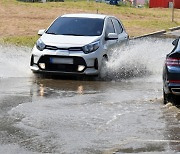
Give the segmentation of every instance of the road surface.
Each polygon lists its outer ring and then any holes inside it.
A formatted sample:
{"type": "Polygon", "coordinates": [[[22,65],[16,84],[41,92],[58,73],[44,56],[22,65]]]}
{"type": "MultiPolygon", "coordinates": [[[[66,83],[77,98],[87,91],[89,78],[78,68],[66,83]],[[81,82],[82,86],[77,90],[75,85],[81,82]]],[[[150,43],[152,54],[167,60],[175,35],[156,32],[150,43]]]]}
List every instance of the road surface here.
{"type": "Polygon", "coordinates": [[[108,62],[106,68],[102,73],[102,78],[59,78],[55,77],[49,78],[34,76],[29,69],[30,49],[11,46],[0,45],[0,153],[7,154],[37,154],[41,153],[84,154],[106,154],[137,153],[171,154],[180,152],[180,113],[179,109],[171,104],[164,105],[162,99],[162,67],[166,54],[174,47],[171,45],[172,39],[163,39],[147,38],[145,39],[135,40],[131,41],[129,47],[120,47],[113,51],[112,56],[108,62]]]}

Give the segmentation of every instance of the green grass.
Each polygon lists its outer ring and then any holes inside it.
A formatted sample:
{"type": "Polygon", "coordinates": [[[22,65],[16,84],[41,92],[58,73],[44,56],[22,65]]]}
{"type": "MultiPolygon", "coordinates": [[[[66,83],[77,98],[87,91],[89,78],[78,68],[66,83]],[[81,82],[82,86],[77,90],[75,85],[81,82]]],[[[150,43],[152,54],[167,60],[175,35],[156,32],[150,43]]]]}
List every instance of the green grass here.
{"type": "Polygon", "coordinates": [[[33,47],[35,43],[39,37],[40,36],[35,35],[37,36],[10,36],[2,38],[0,41],[1,42],[5,44],[13,44],[17,46],[22,46],[33,47]]]}
{"type": "Polygon", "coordinates": [[[130,22],[126,22],[124,23],[126,26],[127,27],[134,25],[136,25],[138,27],[145,27],[150,29],[154,29],[158,27],[160,27],[160,29],[158,30],[169,29],[170,27],[174,27],[178,26],[178,24],[174,22],[170,22],[164,21],[155,20],[151,21],[152,20],[147,21],[141,20],[134,20],[130,22]]]}

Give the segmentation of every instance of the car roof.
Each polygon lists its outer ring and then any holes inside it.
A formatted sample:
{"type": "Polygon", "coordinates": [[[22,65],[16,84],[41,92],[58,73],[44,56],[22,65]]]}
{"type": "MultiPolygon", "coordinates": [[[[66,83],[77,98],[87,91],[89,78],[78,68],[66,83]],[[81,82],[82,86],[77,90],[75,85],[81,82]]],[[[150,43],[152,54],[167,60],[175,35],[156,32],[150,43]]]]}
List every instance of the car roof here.
{"type": "Polygon", "coordinates": [[[73,17],[86,18],[96,18],[103,19],[107,17],[107,15],[97,14],[67,14],[60,16],[63,17],[73,17]]]}

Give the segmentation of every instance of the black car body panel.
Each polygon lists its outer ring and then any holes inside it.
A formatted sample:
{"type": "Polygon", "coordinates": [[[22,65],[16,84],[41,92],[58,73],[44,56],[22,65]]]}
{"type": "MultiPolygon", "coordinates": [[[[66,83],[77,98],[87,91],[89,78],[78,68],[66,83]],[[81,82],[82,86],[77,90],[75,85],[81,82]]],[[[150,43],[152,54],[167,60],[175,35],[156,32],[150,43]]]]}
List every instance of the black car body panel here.
{"type": "Polygon", "coordinates": [[[164,98],[164,102],[165,104],[169,102],[170,101],[177,104],[177,103],[180,104],[179,102],[180,92],[180,41],[179,37],[178,39],[174,40],[172,44],[175,46],[173,50],[166,56],[166,58],[163,70],[163,86],[164,98]]]}

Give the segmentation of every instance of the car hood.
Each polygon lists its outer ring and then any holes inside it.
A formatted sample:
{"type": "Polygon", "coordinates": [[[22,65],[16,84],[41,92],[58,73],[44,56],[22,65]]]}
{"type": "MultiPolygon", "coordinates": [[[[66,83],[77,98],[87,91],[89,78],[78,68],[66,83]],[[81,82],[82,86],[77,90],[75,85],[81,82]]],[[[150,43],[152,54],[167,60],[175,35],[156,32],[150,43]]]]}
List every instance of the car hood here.
{"type": "Polygon", "coordinates": [[[63,48],[64,46],[64,48],[71,47],[81,47],[88,44],[98,40],[99,38],[100,40],[100,36],[72,36],[60,35],[44,34],[45,35],[41,36],[41,40],[47,45],[59,47],[63,48]]]}

